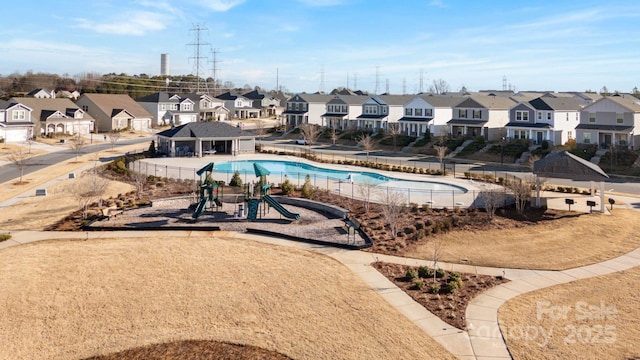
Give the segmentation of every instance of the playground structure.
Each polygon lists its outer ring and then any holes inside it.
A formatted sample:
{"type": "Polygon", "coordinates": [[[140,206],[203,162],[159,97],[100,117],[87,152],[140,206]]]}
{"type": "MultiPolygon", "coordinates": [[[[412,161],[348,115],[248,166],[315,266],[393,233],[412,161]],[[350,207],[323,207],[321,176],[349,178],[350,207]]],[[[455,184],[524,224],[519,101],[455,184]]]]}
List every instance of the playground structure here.
{"type": "MultiPolygon", "coordinates": [[[[300,220],[300,215],[289,211],[285,208],[280,203],[270,196],[270,185],[266,183],[266,176],[270,174],[269,170],[254,162],[254,169],[256,176],[260,179],[258,184],[259,188],[259,193],[256,197],[256,191],[249,184],[245,185],[245,201],[247,204],[247,220],[255,220],[265,215],[269,208],[273,208],[279,213],[286,218],[294,220],[300,220]]],[[[198,219],[204,212],[207,208],[208,204],[212,209],[215,204],[215,208],[222,208],[222,202],[220,201],[221,191],[219,185],[212,177],[214,167],[214,163],[211,162],[196,172],[200,179],[199,198],[195,210],[192,214],[192,219],[198,219]]],[[[241,205],[240,204],[240,208],[236,216],[244,217],[241,205]]]]}
{"type": "Polygon", "coordinates": [[[260,178],[259,185],[260,190],[259,197],[251,196],[251,190],[249,185],[246,189],[247,193],[248,210],[247,219],[252,220],[256,220],[259,214],[264,214],[267,210],[267,205],[271,208],[275,209],[276,211],[286,218],[294,220],[300,220],[300,215],[289,211],[273,198],[270,195],[270,186],[266,180],[266,176],[270,174],[269,170],[268,170],[259,164],[255,163],[253,165],[256,177],[260,178]]]}
{"type": "Polygon", "coordinates": [[[196,172],[200,177],[199,200],[195,210],[191,217],[196,219],[205,211],[207,204],[213,204],[217,207],[223,206],[218,197],[219,193],[219,184],[213,180],[211,175],[213,171],[214,163],[211,162],[196,172]]]}

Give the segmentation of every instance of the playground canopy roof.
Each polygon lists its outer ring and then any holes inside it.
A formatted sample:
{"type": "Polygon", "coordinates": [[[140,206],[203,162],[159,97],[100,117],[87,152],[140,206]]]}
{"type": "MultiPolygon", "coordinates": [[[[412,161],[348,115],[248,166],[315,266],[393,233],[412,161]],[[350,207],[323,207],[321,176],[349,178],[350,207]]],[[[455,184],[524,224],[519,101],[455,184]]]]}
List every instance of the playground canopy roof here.
{"type": "Polygon", "coordinates": [[[196,172],[198,176],[201,176],[203,173],[208,172],[213,172],[214,166],[214,162],[210,162],[210,163],[206,165],[202,168],[196,172]]]}
{"type": "Polygon", "coordinates": [[[270,175],[270,171],[263,166],[259,164],[254,162],[253,164],[255,175],[256,173],[256,177],[258,177],[270,175]]]}
{"type": "Polygon", "coordinates": [[[534,163],[533,173],[538,176],[569,179],[580,181],[603,181],[609,177],[599,166],[572,154],[566,151],[551,153],[544,158],[534,163]]]}

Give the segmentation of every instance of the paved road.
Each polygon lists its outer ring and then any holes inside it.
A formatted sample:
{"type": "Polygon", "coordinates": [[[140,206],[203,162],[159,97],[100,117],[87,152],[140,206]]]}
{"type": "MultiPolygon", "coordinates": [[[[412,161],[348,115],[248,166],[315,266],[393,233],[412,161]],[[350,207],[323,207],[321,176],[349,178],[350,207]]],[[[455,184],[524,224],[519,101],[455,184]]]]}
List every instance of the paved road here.
{"type": "MultiPolygon", "coordinates": [[[[55,164],[74,158],[76,155],[75,150],[69,149],[36,156],[29,160],[24,170],[24,175],[34,172],[55,164]]],[[[16,179],[20,177],[20,172],[18,168],[10,163],[0,167],[0,183],[2,183],[16,179]]],[[[91,153],[108,150],[113,146],[109,143],[102,143],[104,144],[99,144],[87,146],[81,151],[81,155],[91,153]]],[[[123,139],[117,142],[116,146],[120,146],[136,144],[147,144],[151,141],[152,137],[148,137],[144,138],[123,139]]]]}

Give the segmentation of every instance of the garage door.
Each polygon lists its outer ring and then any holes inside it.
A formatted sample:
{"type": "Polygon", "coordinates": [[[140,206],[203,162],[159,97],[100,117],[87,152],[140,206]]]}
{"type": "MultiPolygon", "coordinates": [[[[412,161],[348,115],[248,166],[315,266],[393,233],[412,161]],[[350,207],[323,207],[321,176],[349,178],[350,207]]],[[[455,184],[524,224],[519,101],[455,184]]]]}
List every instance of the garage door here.
{"type": "Polygon", "coordinates": [[[27,133],[26,129],[6,129],[5,136],[6,136],[6,140],[4,140],[8,143],[14,143],[25,142],[27,138],[27,133]]]}

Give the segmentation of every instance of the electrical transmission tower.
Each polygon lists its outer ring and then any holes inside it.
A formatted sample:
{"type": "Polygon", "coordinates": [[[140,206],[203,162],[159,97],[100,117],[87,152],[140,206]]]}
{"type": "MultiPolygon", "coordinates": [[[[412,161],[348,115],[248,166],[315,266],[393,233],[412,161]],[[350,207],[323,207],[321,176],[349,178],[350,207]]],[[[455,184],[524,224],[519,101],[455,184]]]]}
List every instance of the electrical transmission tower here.
{"type": "Polygon", "coordinates": [[[213,90],[213,96],[215,96],[219,95],[218,93],[220,86],[220,82],[218,78],[218,73],[220,69],[217,65],[221,62],[217,59],[217,54],[219,53],[218,49],[214,48],[211,53],[212,53],[212,59],[210,62],[212,65],[213,90]]]}
{"type": "Polygon", "coordinates": [[[324,65],[321,65],[320,78],[320,89],[319,89],[321,93],[324,93],[325,89],[325,74],[324,65]]]}
{"type": "Polygon", "coordinates": [[[190,31],[195,32],[194,36],[195,38],[193,43],[187,44],[187,46],[192,46],[194,49],[194,55],[188,59],[195,61],[194,62],[195,75],[197,79],[196,93],[201,93],[201,68],[202,70],[201,61],[208,59],[207,57],[202,55],[202,50],[200,49],[204,46],[209,46],[210,44],[202,41],[201,32],[209,30],[201,25],[196,25],[190,31]]]}
{"type": "Polygon", "coordinates": [[[379,91],[380,85],[380,66],[376,66],[375,83],[375,89],[374,94],[377,95],[379,91]]]}

